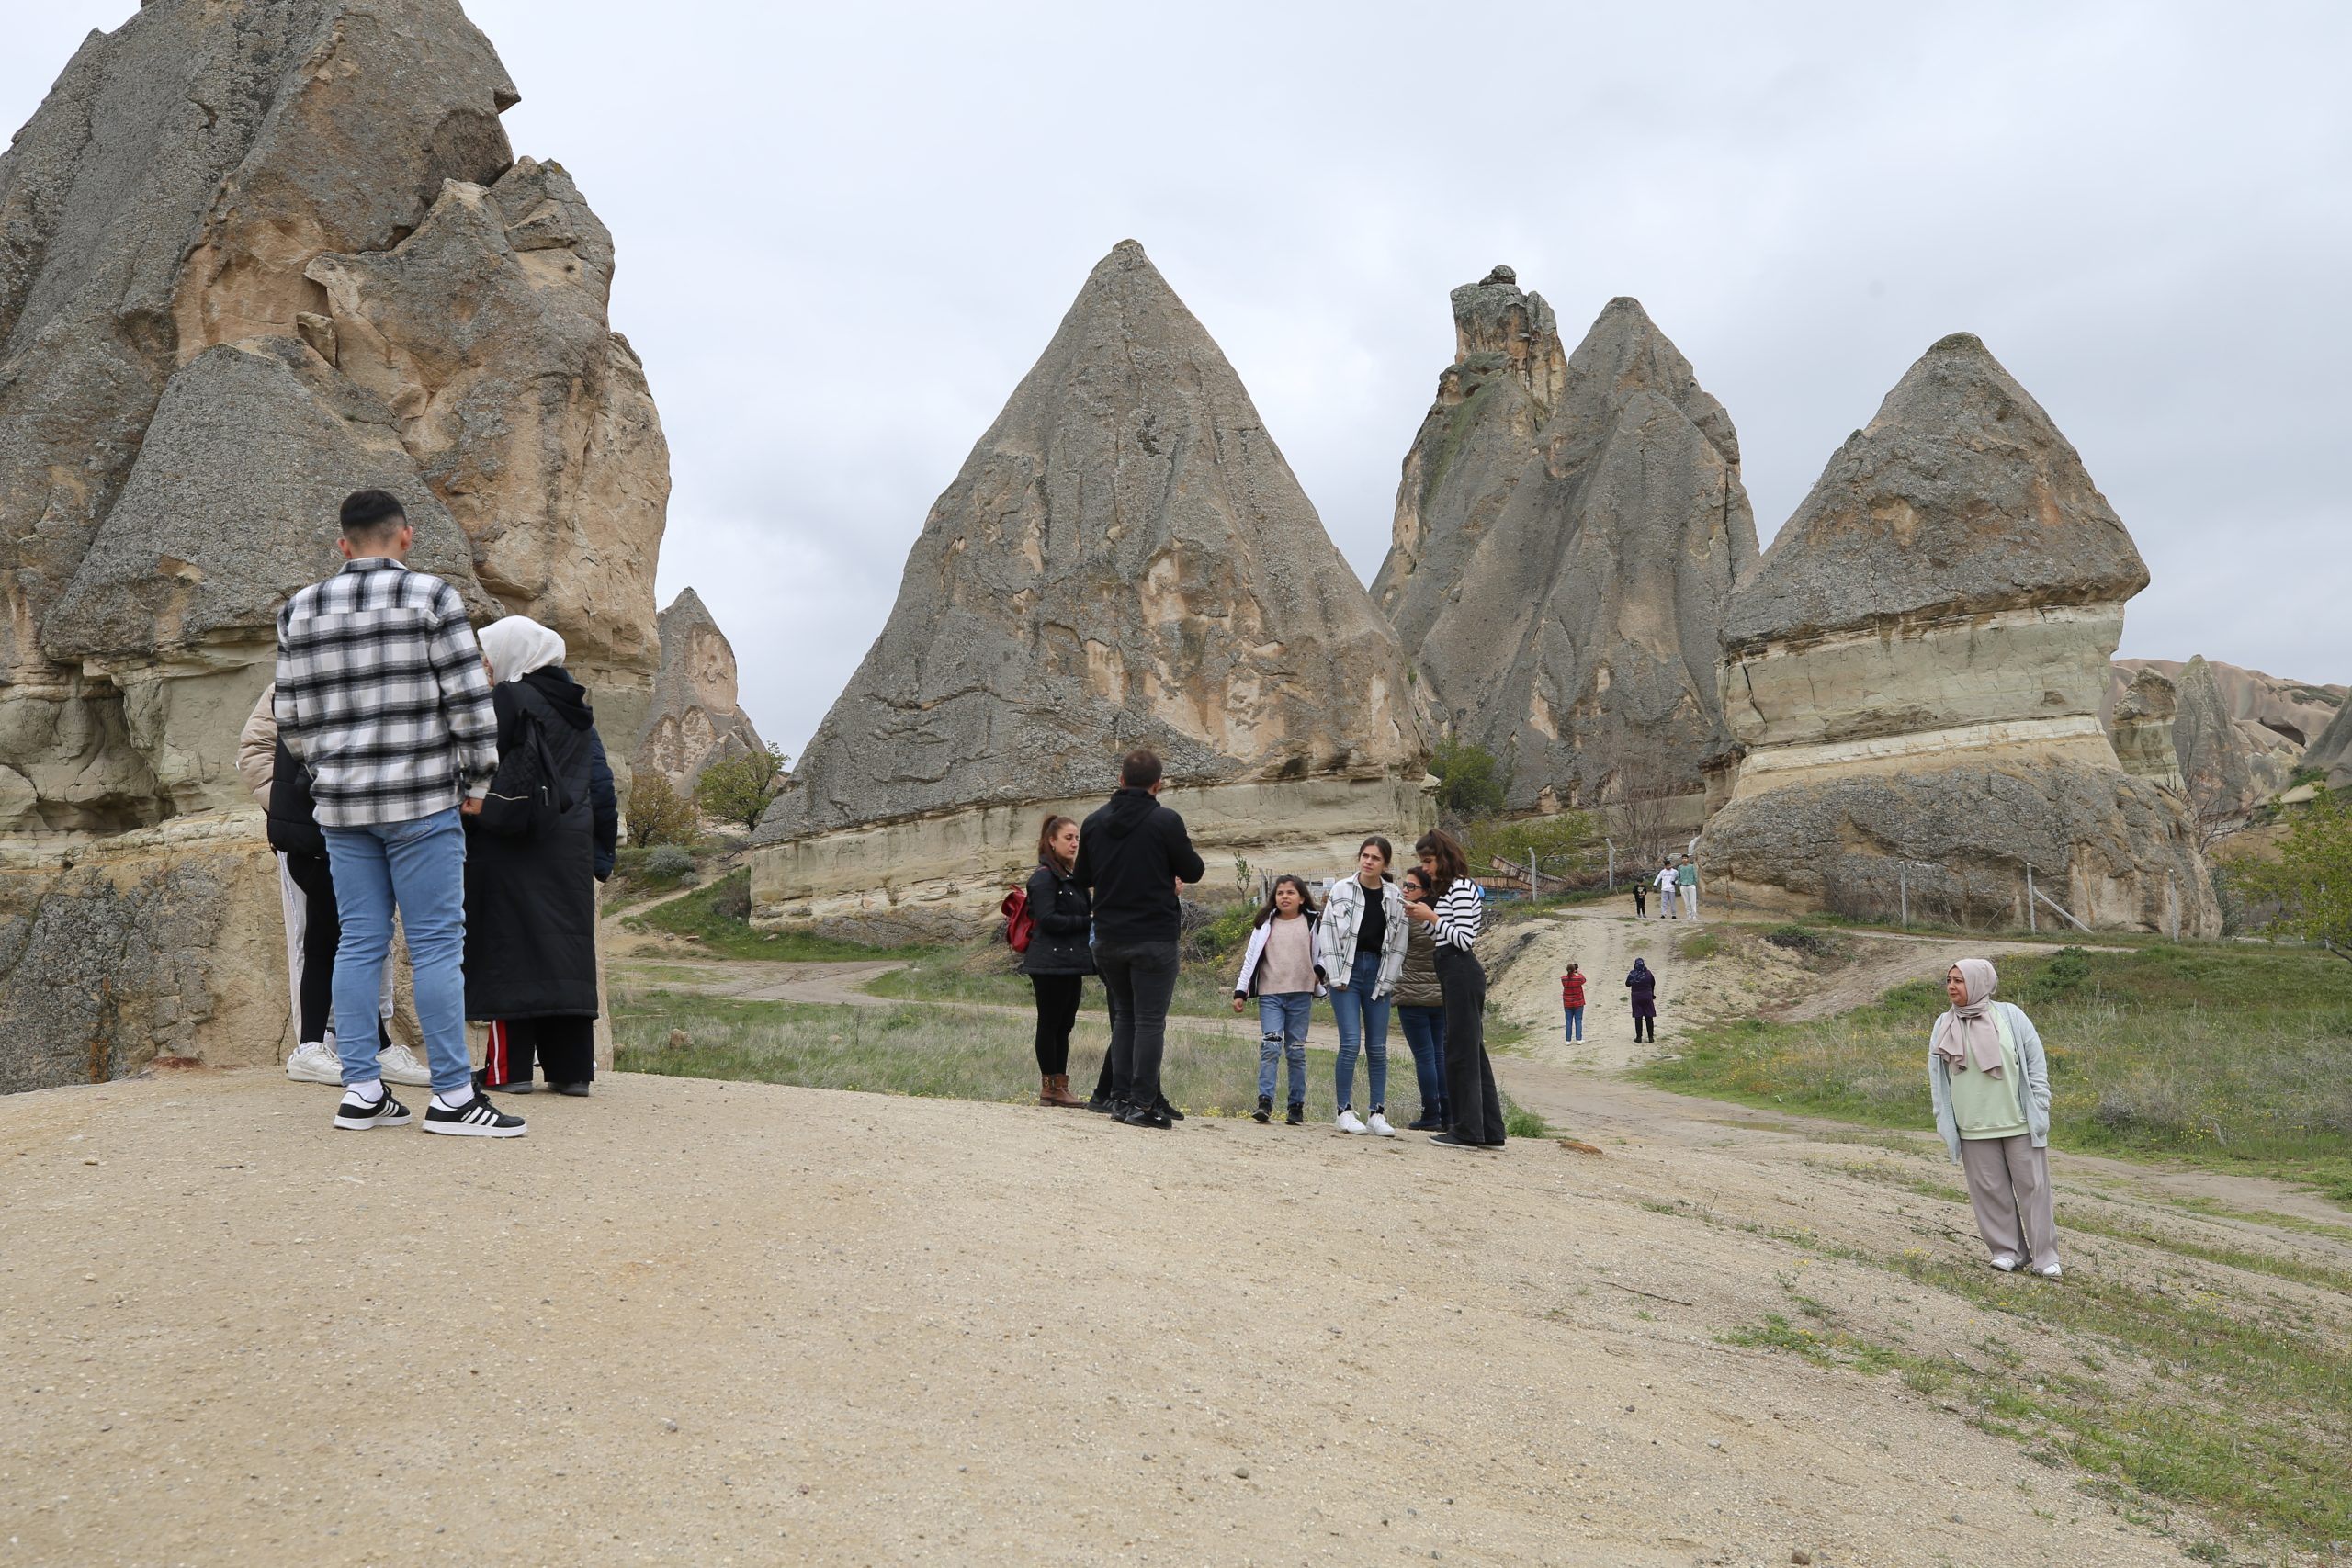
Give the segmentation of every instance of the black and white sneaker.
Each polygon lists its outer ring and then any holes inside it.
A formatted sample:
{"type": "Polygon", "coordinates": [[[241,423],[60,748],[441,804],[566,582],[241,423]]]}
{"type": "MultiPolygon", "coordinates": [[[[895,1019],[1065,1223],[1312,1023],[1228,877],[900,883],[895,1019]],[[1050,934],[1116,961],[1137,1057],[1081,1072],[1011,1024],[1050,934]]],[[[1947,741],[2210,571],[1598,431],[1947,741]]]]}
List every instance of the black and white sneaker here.
{"type": "Polygon", "coordinates": [[[525,1119],[500,1112],[486,1096],[477,1091],[468,1102],[453,1110],[447,1110],[429,1102],[424,1114],[424,1131],[435,1134],[497,1138],[521,1137],[527,1132],[525,1119]]]}
{"type": "Polygon", "coordinates": [[[407,1125],[412,1119],[410,1112],[401,1103],[386,1092],[371,1105],[347,1094],[340,1100],[333,1124],[338,1130],[368,1130],[372,1128],[407,1125]]]}

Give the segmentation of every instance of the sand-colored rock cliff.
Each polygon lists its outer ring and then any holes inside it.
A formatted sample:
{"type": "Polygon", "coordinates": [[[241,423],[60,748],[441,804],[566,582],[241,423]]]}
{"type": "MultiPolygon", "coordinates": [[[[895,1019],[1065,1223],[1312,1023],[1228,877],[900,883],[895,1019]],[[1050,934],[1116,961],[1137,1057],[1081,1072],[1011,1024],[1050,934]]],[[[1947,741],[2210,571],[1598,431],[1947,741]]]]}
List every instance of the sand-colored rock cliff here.
{"type": "Polygon", "coordinates": [[[1933,344],[1838,454],[1733,600],[1724,627],[1724,706],[1743,750],[1730,801],[1708,824],[1700,852],[1717,887],[1772,906],[1891,914],[1901,899],[1928,918],[2026,922],[2026,878],[2089,923],[2203,933],[2218,930],[2219,910],[2178,794],[2124,769],[2098,718],[2126,601],[2148,578],[2129,534],[2048,416],[1973,335],[1956,334],[1933,344]]]}
{"type": "Polygon", "coordinates": [[[246,962],[277,942],[277,895],[254,807],[230,771],[237,729],[271,670],[274,613],[288,592],[334,570],[334,505],[348,491],[373,484],[401,496],[418,529],[417,563],[453,580],[479,614],[533,613],[567,636],[624,773],[655,667],[651,586],[667,488],[666,453],[636,358],[604,321],[612,244],[559,166],[514,159],[499,118],[518,97],[493,50],[453,0],[220,0],[148,5],[110,33],[92,33],[0,162],[0,1090],[131,1065],[160,1048],[216,1060],[267,1060],[284,1045],[283,972],[246,962]],[[58,954],[116,952],[100,991],[58,954]]]}
{"type": "Polygon", "coordinates": [[[2195,812],[2217,822],[2236,822],[2287,785],[2310,747],[2344,709],[2346,687],[2290,680],[2200,656],[2188,661],[2141,659],[2118,660],[2109,674],[2111,702],[2140,671],[2154,672],[2171,681],[2181,693],[2182,709],[2176,739],[2195,812]]]}
{"type": "Polygon", "coordinates": [[[2112,696],[2108,721],[2110,739],[2125,772],[2138,777],[2147,778],[2176,791],[2186,790],[2174,738],[2175,725],[2178,709],[2178,693],[2172,681],[2155,670],[2143,669],[2134,671],[2112,696]]]}
{"type": "Polygon", "coordinates": [[[1718,636],[1736,577],[1758,557],[1733,423],[1635,299],[1613,299],[1564,361],[1550,309],[1498,271],[1483,283],[1454,291],[1458,351],[1403,468],[1392,548],[1374,589],[1404,638],[1435,720],[1456,738],[1483,746],[1507,763],[1510,805],[1588,805],[1626,793],[1698,795],[1706,763],[1729,744],[1717,693],[1718,636]]]}
{"type": "Polygon", "coordinates": [[[1397,639],[1327,535],[1231,366],[1136,243],[1122,242],[1094,268],[1048,345],[923,522],[888,624],[808,746],[793,778],[763,823],[753,874],[754,918],[772,919],[926,901],[977,909],[1034,853],[1035,815],[1046,803],[1097,798],[1113,785],[1118,754],[1137,744],[1158,750],[1199,825],[1225,824],[1224,845],[1292,843],[1319,857],[1347,833],[1404,828],[1396,812],[1416,804],[1428,740],[1397,639]]]}

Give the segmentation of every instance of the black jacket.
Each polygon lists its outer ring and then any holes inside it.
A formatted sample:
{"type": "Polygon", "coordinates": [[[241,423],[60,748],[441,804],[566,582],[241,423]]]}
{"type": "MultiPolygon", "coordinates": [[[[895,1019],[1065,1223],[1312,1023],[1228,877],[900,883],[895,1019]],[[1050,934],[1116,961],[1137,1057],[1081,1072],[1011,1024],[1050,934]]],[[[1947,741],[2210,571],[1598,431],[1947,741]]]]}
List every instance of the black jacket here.
{"type": "Polygon", "coordinates": [[[1183,819],[1145,789],[1123,786],[1082,824],[1079,854],[1073,874],[1077,884],[1091,891],[1096,940],[1104,945],[1177,941],[1182,932],[1176,882],[1198,883],[1206,868],[1189,840],[1183,819]]]}
{"type": "Polygon", "coordinates": [[[610,778],[584,692],[559,667],[549,667],[492,688],[500,747],[519,746],[526,718],[540,727],[570,806],[553,826],[525,837],[504,835],[469,826],[466,867],[466,1016],[481,1021],[597,1015],[594,880],[612,862],[618,821],[610,778]]]}
{"type": "Polygon", "coordinates": [[[1041,863],[1033,872],[1026,887],[1027,908],[1035,924],[1027,951],[1020,955],[1019,971],[1035,976],[1081,976],[1095,972],[1090,939],[1091,901],[1085,889],[1057,869],[1041,863]]]}
{"type": "Polygon", "coordinates": [[[326,845],[316,818],[308,766],[292,755],[282,737],[277,740],[266,814],[267,839],[273,848],[288,854],[326,855],[326,845]]]}

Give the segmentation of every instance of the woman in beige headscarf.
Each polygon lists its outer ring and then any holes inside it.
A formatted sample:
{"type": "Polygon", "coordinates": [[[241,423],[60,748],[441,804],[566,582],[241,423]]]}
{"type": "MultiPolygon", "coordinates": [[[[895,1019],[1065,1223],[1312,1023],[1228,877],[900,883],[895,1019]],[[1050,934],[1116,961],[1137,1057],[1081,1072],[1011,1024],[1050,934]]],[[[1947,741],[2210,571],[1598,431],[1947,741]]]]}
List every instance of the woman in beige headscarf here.
{"type": "Polygon", "coordinates": [[[1928,1073],[1937,1123],[1953,1156],[1963,1168],[1976,1224],[1996,1269],[2012,1272],[2023,1265],[2041,1278],[2061,1277],[2047,1158],[2050,1095],[2045,1055],[2037,1032],[2021,1009],[1992,999],[1998,977],[1989,961],[1965,958],[1951,967],[1945,979],[1950,1006],[1932,1027],[1928,1073]]]}

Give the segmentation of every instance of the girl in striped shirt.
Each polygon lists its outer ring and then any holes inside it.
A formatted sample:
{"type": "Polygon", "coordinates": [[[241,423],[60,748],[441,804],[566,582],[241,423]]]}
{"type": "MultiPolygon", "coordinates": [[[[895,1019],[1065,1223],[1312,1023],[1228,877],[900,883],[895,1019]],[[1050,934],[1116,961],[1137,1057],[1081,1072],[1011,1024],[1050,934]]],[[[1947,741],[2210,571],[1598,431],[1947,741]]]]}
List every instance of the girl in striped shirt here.
{"type": "Polygon", "coordinates": [[[1468,875],[1466,853],[1458,840],[1443,830],[1433,830],[1417,841],[1416,850],[1431,897],[1407,904],[1407,918],[1431,928],[1438,979],[1444,1002],[1446,1097],[1453,1125],[1430,1140],[1442,1147],[1499,1148],[1505,1144],[1504,1122],[1493,1070],[1482,1038],[1486,977],[1474,948],[1484,923],[1481,892],[1468,875]]]}

